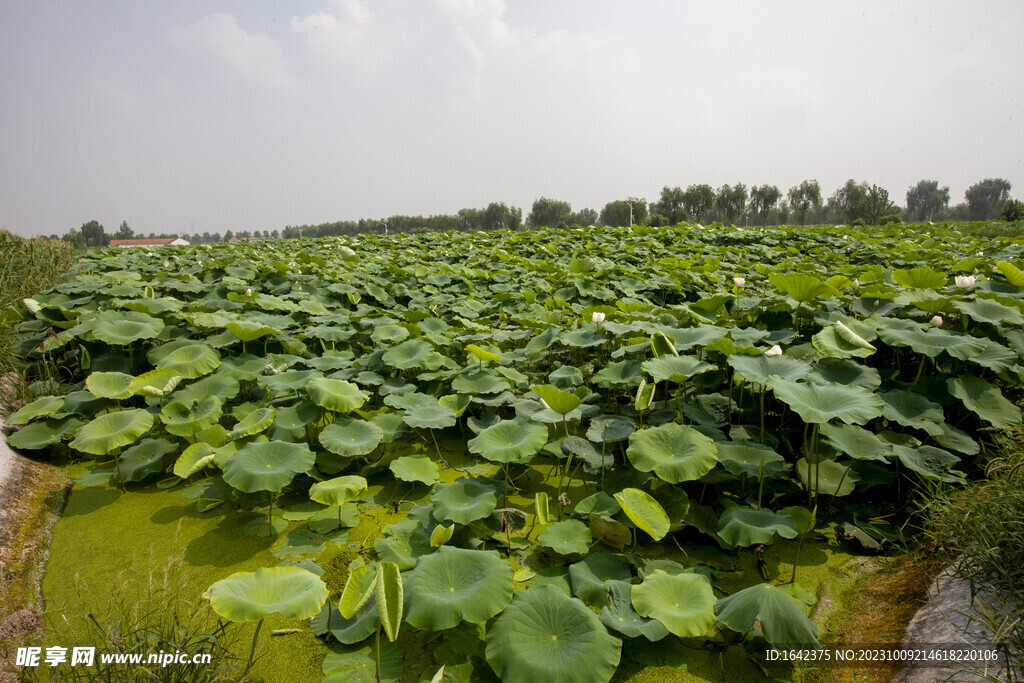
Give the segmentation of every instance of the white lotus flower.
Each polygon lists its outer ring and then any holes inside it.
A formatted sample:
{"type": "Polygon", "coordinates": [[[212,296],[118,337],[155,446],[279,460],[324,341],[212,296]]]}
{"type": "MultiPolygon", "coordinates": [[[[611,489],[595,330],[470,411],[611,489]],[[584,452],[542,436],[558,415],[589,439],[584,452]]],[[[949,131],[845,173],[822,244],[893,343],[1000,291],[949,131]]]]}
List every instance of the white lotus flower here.
{"type": "Polygon", "coordinates": [[[979,251],[978,253],[977,251],[977,256],[980,257],[984,256],[984,252],[983,251],[979,251]]]}
{"type": "Polygon", "coordinates": [[[956,286],[962,289],[970,289],[974,287],[976,282],[976,276],[970,275],[971,276],[957,275],[955,279],[956,286]]]}
{"type": "Polygon", "coordinates": [[[31,298],[23,298],[23,303],[28,310],[33,314],[35,314],[39,311],[41,307],[37,301],[31,298]]]}
{"type": "Polygon", "coordinates": [[[737,276],[733,278],[733,282],[737,288],[743,288],[745,285],[745,278],[737,276]]]}
{"type": "Polygon", "coordinates": [[[939,315],[935,315],[931,320],[931,325],[937,328],[941,327],[943,323],[943,318],[939,315]]]}
{"type": "Polygon", "coordinates": [[[598,311],[594,311],[591,318],[592,322],[598,324],[603,323],[606,317],[605,313],[598,311]]]}
{"type": "Polygon", "coordinates": [[[245,292],[245,296],[247,297],[251,297],[252,296],[252,292],[251,288],[247,288],[245,292]]]}
{"type": "Polygon", "coordinates": [[[773,345],[770,349],[766,351],[764,355],[769,357],[776,356],[780,356],[784,353],[779,345],[773,345]]]}

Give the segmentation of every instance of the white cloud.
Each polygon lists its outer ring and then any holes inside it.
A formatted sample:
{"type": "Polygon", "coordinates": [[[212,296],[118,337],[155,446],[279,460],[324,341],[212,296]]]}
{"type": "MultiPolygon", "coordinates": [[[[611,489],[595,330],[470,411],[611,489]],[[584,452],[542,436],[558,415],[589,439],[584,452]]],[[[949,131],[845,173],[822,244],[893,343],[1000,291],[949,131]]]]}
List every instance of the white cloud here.
{"type": "Polygon", "coordinates": [[[379,12],[372,10],[368,4],[360,0],[332,0],[327,11],[291,19],[291,32],[305,41],[315,62],[319,65],[357,71],[362,74],[375,75],[388,64],[393,55],[393,48],[404,41],[407,31],[403,24],[389,21],[379,12]]]}
{"type": "Polygon", "coordinates": [[[257,85],[277,90],[290,88],[290,84],[280,45],[266,33],[250,34],[240,27],[236,18],[231,13],[217,13],[205,17],[196,23],[186,27],[174,26],[169,29],[168,34],[171,41],[176,47],[186,53],[212,60],[226,71],[257,85]]]}

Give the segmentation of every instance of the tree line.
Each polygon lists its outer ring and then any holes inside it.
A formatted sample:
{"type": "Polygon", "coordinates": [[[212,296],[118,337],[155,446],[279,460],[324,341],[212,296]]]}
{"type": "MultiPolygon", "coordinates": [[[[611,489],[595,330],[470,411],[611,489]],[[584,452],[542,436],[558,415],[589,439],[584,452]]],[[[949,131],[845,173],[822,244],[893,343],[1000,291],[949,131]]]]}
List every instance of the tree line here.
{"type": "Polygon", "coordinates": [[[862,224],[869,225],[902,222],[989,220],[1001,218],[1012,221],[1024,219],[1024,204],[1010,198],[1011,183],[999,177],[976,182],[965,191],[964,201],[951,206],[948,186],[940,187],[937,180],[922,180],[907,190],[904,207],[896,204],[883,187],[850,179],[824,200],[818,180],[806,180],[784,192],[774,185],[725,184],[716,189],[706,183],[663,188],[657,201],[631,197],[608,202],[600,212],[589,207],[574,211],[569,202],[545,197],[536,199],[524,221],[522,209],[494,201],[484,209],[463,208],[456,213],[425,216],[396,215],[387,218],[338,221],[313,225],[287,226],[281,230],[246,230],[225,232],[137,234],[124,220],[117,231],[108,235],[95,219],[60,237],[79,248],[108,245],[111,239],[156,238],[181,238],[194,243],[214,243],[239,238],[280,239],[354,235],[364,233],[391,234],[443,231],[514,230],[525,228],[568,228],[592,225],[623,226],[634,224],[654,226],[670,225],[685,221],[750,225],[862,224]]]}

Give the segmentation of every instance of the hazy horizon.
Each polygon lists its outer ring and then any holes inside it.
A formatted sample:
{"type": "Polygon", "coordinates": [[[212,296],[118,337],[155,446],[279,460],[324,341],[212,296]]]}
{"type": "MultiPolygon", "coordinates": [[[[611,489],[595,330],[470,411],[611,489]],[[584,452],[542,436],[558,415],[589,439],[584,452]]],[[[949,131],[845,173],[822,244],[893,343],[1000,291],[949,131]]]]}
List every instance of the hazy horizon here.
{"type": "Polygon", "coordinates": [[[950,204],[961,203],[966,187],[985,178],[1007,178],[1014,197],[1024,196],[1024,127],[1016,119],[1024,73],[1024,4],[1011,2],[717,3],[564,1],[438,0],[322,0],[291,3],[103,0],[93,3],[6,3],[0,10],[0,82],[3,87],[0,226],[22,235],[62,234],[95,218],[112,233],[123,220],[139,233],[265,230],[340,220],[449,213],[498,201],[523,208],[524,219],[536,197],[547,196],[599,211],[609,201],[635,195],[655,202],[663,185],[773,184],[785,191],[805,179],[817,179],[826,198],[849,178],[881,185],[900,206],[909,187],[926,178],[950,187],[950,204]]]}

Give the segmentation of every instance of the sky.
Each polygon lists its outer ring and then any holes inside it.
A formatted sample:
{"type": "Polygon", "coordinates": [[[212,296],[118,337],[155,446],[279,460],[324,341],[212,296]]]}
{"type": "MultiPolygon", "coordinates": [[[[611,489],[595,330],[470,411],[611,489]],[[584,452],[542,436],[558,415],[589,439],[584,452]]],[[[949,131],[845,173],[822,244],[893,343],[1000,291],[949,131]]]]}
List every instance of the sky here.
{"type": "Polygon", "coordinates": [[[818,179],[826,198],[849,178],[879,184],[901,205],[909,187],[926,178],[949,186],[953,204],[978,180],[1000,176],[1012,182],[1014,197],[1024,197],[1024,40],[1024,4],[1018,0],[971,2],[932,0],[833,2],[810,1],[402,0],[214,0],[0,2],[0,226],[21,235],[62,234],[95,218],[111,233],[124,221],[141,233],[263,230],[357,218],[448,213],[497,201],[523,208],[524,218],[538,196],[566,200],[578,211],[632,195],[656,202],[662,186],[776,184],[783,192],[805,179],[818,179]]]}

